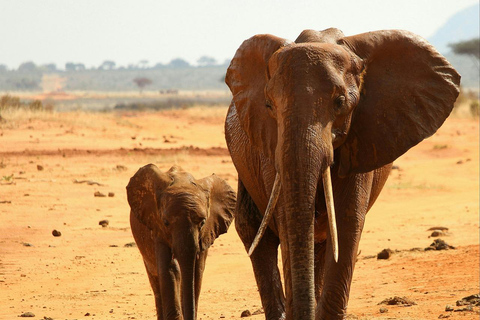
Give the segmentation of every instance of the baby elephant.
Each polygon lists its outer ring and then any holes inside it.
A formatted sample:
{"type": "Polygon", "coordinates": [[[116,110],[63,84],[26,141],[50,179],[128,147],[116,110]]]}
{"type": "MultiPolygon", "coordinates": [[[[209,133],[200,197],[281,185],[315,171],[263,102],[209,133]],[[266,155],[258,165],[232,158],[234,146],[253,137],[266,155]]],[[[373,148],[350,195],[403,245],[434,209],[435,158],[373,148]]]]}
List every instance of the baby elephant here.
{"type": "Polygon", "coordinates": [[[141,253],[155,298],[157,319],[195,320],[208,249],[219,235],[226,233],[233,218],[236,196],[231,187],[222,179],[214,175],[198,180],[189,173],[176,166],[163,173],[152,163],[139,169],[131,179],[127,187],[127,198],[131,208],[130,221],[133,235],[141,253]]]}

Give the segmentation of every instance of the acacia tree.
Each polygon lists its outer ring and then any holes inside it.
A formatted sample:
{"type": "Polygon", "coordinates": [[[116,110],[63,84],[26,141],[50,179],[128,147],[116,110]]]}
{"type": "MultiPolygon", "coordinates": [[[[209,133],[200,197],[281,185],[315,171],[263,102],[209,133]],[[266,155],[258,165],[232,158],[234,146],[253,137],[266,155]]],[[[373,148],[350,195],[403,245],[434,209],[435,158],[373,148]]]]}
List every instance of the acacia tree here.
{"type": "Polygon", "coordinates": [[[472,57],[476,60],[477,64],[479,63],[480,59],[480,40],[479,38],[475,38],[470,40],[457,42],[458,43],[449,44],[449,47],[451,47],[454,53],[462,55],[467,55],[472,57]]]}
{"type": "Polygon", "coordinates": [[[145,86],[152,84],[152,80],[148,78],[144,77],[138,77],[134,79],[133,80],[133,81],[139,88],[141,94],[145,86]]]}

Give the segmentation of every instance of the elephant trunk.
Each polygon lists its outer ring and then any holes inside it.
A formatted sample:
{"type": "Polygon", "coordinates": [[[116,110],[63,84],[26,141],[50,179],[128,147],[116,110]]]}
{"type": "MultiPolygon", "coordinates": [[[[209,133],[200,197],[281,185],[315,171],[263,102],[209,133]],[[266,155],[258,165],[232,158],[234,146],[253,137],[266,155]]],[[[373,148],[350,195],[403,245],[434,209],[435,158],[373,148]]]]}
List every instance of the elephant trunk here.
{"type": "Polygon", "coordinates": [[[180,266],[181,276],[181,301],[183,317],[184,320],[196,320],[196,304],[195,285],[196,263],[196,258],[198,251],[198,242],[194,240],[196,236],[192,236],[191,232],[185,232],[184,236],[179,236],[184,240],[179,242],[178,246],[174,251],[180,266]]]}
{"type": "Polygon", "coordinates": [[[333,156],[333,150],[329,135],[326,140],[321,137],[329,130],[322,130],[321,126],[318,124],[307,124],[302,127],[288,128],[278,135],[283,138],[277,146],[276,155],[278,171],[281,177],[283,204],[283,221],[280,235],[283,253],[285,247],[288,252],[283,261],[288,261],[287,271],[285,277],[287,296],[291,294],[291,301],[287,301],[287,318],[294,319],[315,319],[314,263],[314,232],[315,198],[319,178],[331,163],[333,156]]]}

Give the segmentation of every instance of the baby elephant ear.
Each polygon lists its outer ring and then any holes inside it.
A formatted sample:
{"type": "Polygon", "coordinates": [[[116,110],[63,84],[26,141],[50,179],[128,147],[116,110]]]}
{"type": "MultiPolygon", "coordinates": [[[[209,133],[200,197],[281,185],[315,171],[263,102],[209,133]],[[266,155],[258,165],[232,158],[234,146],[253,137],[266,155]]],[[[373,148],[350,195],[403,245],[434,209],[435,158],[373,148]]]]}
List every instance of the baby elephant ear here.
{"type": "Polygon", "coordinates": [[[340,148],[340,175],[344,176],[353,173],[367,172],[392,162],[416,144],[435,133],[449,115],[459,92],[460,76],[450,64],[435,48],[422,38],[410,32],[398,30],[390,30],[365,33],[340,39],[337,43],[344,46],[364,61],[363,86],[360,101],[353,114],[351,127],[345,142],[340,148]]]}
{"type": "Polygon", "coordinates": [[[209,193],[209,210],[206,222],[202,229],[201,242],[201,249],[204,250],[208,249],[213,243],[218,236],[227,232],[230,225],[234,217],[234,213],[236,204],[236,194],[226,181],[215,175],[211,175],[196,182],[209,193]]]}
{"type": "Polygon", "coordinates": [[[128,202],[134,215],[151,230],[156,230],[160,224],[160,215],[158,211],[157,198],[172,182],[172,180],[169,175],[160,171],[159,168],[152,164],[148,164],[138,170],[130,180],[126,188],[128,202]]]}

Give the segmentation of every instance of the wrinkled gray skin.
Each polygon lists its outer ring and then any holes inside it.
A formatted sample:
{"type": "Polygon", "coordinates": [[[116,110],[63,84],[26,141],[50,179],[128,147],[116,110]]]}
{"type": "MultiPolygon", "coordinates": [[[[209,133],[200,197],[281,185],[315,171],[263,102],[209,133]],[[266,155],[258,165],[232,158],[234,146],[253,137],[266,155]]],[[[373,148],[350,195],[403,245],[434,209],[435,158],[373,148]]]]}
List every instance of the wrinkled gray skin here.
{"type": "Polygon", "coordinates": [[[345,317],[356,256],[366,214],[378,196],[388,176],[392,162],[410,148],[435,132],[449,115],[459,91],[460,77],[450,64],[426,41],[410,32],[396,30],[371,32],[347,37],[338,29],[329,29],[321,32],[306,30],[293,42],[270,35],[257,35],[247,40],[239,47],[227,71],[226,81],[233,95],[225,125],[226,141],[239,177],[235,226],[246,248],[250,248],[264,214],[277,174],[280,182],[280,192],[273,216],[251,259],[266,319],[296,319],[300,320],[341,319],[345,317]],[[338,262],[334,261],[322,179],[330,166],[338,239],[338,262]],[[280,244],[284,270],[284,293],[277,264],[277,252],[280,244]]]}
{"type": "Polygon", "coordinates": [[[214,175],[198,180],[190,174],[175,166],[166,172],[162,172],[153,163],[139,169],[131,179],[127,187],[127,196],[131,209],[130,220],[133,236],[142,255],[151,286],[154,293],[158,320],[195,320],[204,269],[209,247],[220,234],[226,233],[233,217],[236,198],[235,193],[224,180],[214,175]]]}

